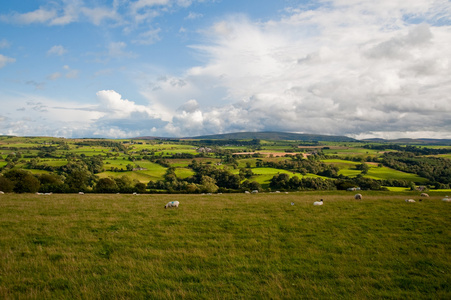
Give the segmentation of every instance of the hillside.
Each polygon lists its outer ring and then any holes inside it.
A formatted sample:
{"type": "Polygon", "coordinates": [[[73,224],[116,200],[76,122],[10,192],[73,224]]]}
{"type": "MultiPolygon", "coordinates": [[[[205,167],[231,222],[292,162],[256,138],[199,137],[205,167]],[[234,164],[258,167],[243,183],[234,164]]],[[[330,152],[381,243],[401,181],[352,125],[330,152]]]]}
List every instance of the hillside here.
{"type": "Polygon", "coordinates": [[[407,145],[405,144],[418,145],[451,145],[451,139],[435,139],[423,138],[411,139],[407,138],[399,139],[389,139],[374,138],[372,139],[364,139],[363,141],[374,143],[383,143],[400,144],[407,145]]]}
{"type": "Polygon", "coordinates": [[[344,136],[314,135],[316,134],[303,134],[283,132],[238,132],[234,133],[221,134],[198,136],[192,137],[189,139],[232,139],[236,140],[247,139],[275,140],[288,140],[311,141],[320,141],[343,142],[347,142],[356,141],[355,139],[344,136]]]}

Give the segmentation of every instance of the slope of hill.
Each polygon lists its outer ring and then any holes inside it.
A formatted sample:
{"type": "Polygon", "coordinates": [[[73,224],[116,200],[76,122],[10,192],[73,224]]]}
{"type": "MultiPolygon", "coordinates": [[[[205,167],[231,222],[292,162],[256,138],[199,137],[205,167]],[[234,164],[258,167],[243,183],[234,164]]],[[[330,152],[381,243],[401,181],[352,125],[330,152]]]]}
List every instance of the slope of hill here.
{"type": "Polygon", "coordinates": [[[311,141],[322,141],[345,142],[349,142],[356,141],[355,139],[344,136],[315,135],[313,134],[303,134],[283,132],[239,132],[235,133],[220,134],[191,137],[191,139],[232,139],[236,140],[245,139],[277,140],[288,140],[311,141]]]}
{"type": "Polygon", "coordinates": [[[372,139],[365,139],[362,141],[377,143],[382,143],[401,144],[422,145],[451,145],[451,139],[435,139],[423,138],[411,139],[407,138],[399,139],[390,139],[390,140],[378,138],[374,138],[372,139]]]}

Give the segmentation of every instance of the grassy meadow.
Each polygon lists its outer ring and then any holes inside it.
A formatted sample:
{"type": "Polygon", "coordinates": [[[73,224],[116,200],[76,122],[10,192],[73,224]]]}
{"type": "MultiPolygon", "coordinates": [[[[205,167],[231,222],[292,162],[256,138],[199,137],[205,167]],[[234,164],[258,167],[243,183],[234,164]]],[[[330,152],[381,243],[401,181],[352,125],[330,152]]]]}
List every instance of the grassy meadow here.
{"type": "Polygon", "coordinates": [[[363,201],[354,200],[352,192],[323,192],[201,195],[65,195],[0,194],[0,298],[5,299],[341,299],[451,299],[451,262],[449,254],[451,249],[451,205],[440,200],[445,195],[431,192],[431,197],[419,202],[419,194],[410,192],[365,192],[363,201]],[[175,199],[181,202],[179,209],[163,209],[164,204],[175,199]],[[312,202],[324,198],[324,206],[313,206],[312,202]],[[414,198],[417,203],[407,204],[405,198],[414,198]]]}

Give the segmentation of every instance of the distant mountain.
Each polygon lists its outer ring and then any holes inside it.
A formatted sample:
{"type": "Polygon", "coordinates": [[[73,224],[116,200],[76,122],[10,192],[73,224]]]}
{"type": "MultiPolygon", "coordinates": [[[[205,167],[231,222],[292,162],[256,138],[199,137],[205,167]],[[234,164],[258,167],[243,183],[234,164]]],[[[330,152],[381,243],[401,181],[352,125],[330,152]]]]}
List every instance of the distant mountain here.
{"type": "Polygon", "coordinates": [[[249,139],[272,140],[288,140],[311,141],[322,141],[345,142],[352,142],[357,140],[344,136],[315,135],[313,134],[304,134],[281,132],[238,132],[236,133],[219,134],[190,137],[185,139],[211,139],[209,140],[217,139],[242,140],[249,139]]]}
{"type": "Polygon", "coordinates": [[[164,137],[148,136],[143,136],[139,137],[135,137],[131,139],[140,140],[177,140],[181,138],[169,137],[164,137]]]}
{"type": "Polygon", "coordinates": [[[363,141],[369,142],[382,143],[400,144],[421,145],[451,145],[451,139],[432,139],[424,138],[412,139],[408,138],[396,139],[390,139],[390,140],[378,138],[374,138],[372,139],[364,139],[363,141]]]}

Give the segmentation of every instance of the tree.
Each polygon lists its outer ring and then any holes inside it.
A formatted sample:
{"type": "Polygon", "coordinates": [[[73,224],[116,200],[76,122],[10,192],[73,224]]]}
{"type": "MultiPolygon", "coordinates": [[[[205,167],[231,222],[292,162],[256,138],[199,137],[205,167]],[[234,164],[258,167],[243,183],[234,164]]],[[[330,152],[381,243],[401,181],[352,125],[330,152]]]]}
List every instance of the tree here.
{"type": "Polygon", "coordinates": [[[90,185],[90,173],[85,171],[80,170],[76,170],[72,172],[66,177],[65,184],[67,185],[68,189],[69,192],[86,191],[90,185]]]}
{"type": "Polygon", "coordinates": [[[12,192],[14,188],[14,184],[11,180],[0,174],[0,191],[7,192],[12,192]]]}
{"type": "Polygon", "coordinates": [[[368,164],[364,163],[357,165],[356,168],[357,170],[361,170],[362,172],[362,174],[367,174],[369,170],[369,168],[368,164]]]}
{"type": "Polygon", "coordinates": [[[17,193],[34,193],[39,191],[40,183],[38,179],[29,172],[25,170],[17,169],[12,169],[5,173],[4,176],[13,182],[14,186],[13,191],[17,193]]]}
{"type": "Polygon", "coordinates": [[[256,190],[261,191],[262,189],[261,185],[257,181],[253,181],[248,184],[250,185],[248,185],[251,190],[256,190]]]}
{"type": "Polygon", "coordinates": [[[99,193],[113,193],[118,192],[119,189],[117,185],[115,180],[111,178],[101,178],[97,183],[94,189],[94,191],[98,192],[99,193]]]}
{"type": "Polygon", "coordinates": [[[118,191],[122,193],[129,193],[133,191],[133,183],[131,179],[127,176],[125,175],[122,176],[114,179],[118,188],[118,191]]]}
{"type": "Polygon", "coordinates": [[[201,191],[208,193],[213,193],[217,191],[218,190],[218,186],[216,185],[216,181],[212,178],[208,176],[204,175],[201,179],[201,191]]]}
{"type": "Polygon", "coordinates": [[[38,178],[40,182],[40,187],[39,191],[44,192],[62,192],[63,190],[63,181],[61,177],[55,174],[50,173],[48,174],[41,174],[38,178]]]}
{"type": "Polygon", "coordinates": [[[145,193],[146,191],[146,184],[139,182],[135,184],[134,188],[135,192],[140,193],[145,193]]]}

